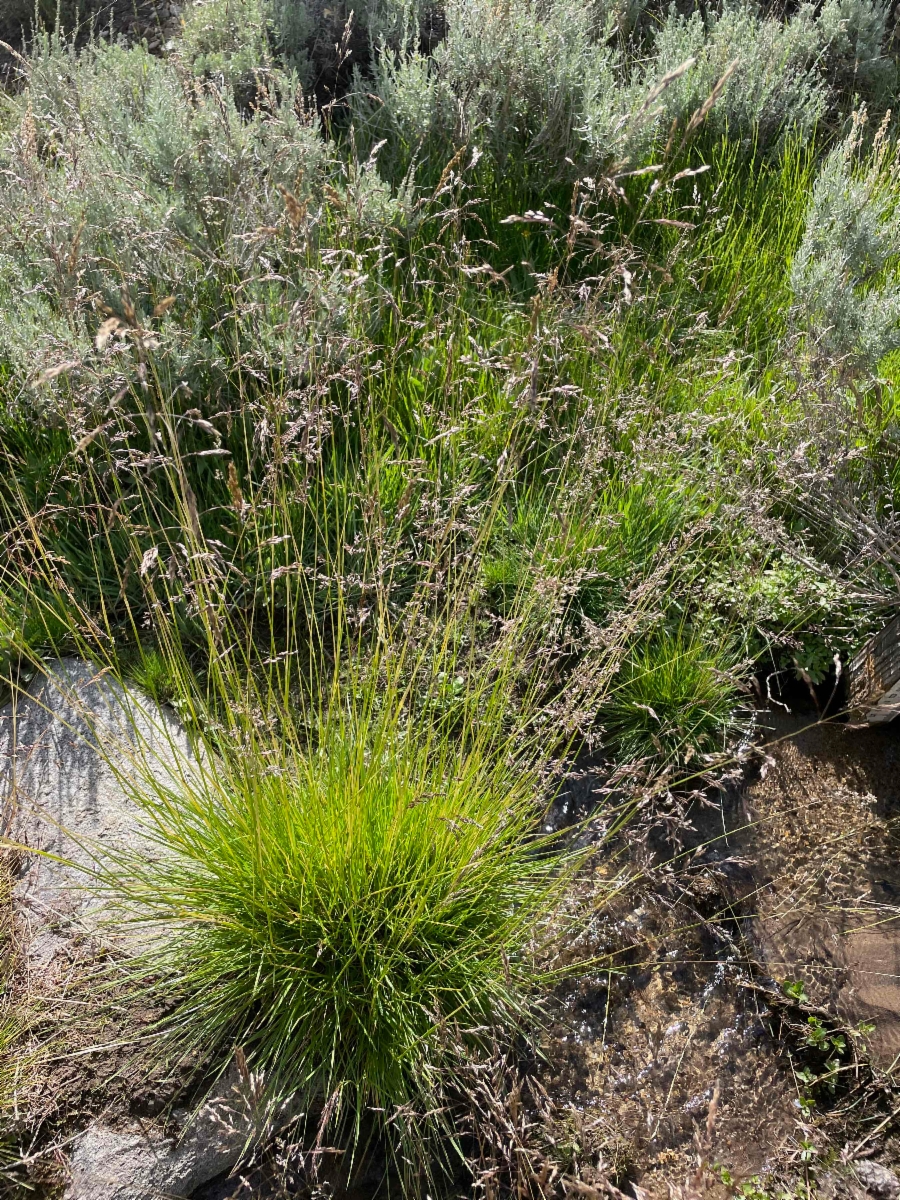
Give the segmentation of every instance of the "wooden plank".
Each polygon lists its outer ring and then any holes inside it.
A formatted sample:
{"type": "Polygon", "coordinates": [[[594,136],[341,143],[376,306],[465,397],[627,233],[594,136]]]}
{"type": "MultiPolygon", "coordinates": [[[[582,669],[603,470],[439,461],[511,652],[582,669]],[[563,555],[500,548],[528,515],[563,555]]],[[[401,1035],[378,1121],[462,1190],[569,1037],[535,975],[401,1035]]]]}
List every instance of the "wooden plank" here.
{"type": "Polygon", "coordinates": [[[900,714],[900,613],[889,624],[870,640],[848,666],[849,706],[872,724],[885,723],[900,714]]]}

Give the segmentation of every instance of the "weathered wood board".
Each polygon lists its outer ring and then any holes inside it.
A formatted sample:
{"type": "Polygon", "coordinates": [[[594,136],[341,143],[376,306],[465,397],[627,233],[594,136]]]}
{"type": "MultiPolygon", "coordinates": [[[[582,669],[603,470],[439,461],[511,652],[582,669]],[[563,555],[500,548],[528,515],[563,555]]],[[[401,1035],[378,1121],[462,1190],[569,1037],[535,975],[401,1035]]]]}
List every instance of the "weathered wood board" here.
{"type": "Polygon", "coordinates": [[[852,711],[861,715],[871,724],[887,723],[900,714],[900,613],[869,642],[851,662],[848,669],[849,706],[852,711]]]}

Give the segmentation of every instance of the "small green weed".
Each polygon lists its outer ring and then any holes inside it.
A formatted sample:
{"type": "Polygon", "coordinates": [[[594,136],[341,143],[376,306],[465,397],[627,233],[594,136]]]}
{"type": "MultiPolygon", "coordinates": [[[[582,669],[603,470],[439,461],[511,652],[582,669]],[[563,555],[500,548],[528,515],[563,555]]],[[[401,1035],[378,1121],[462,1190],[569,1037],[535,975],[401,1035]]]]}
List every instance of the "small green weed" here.
{"type": "MultiPolygon", "coordinates": [[[[848,1055],[848,1037],[844,1030],[831,1028],[817,1014],[807,1014],[806,1029],[801,1041],[802,1051],[799,1062],[794,1064],[794,1078],[805,1091],[797,1099],[807,1119],[821,1098],[823,1088],[830,1096],[836,1092],[844,1062],[848,1055]]],[[[798,1005],[808,1006],[810,1002],[804,982],[795,980],[782,982],[782,989],[786,997],[798,1005]]],[[[870,1029],[865,1022],[859,1026],[847,1030],[853,1039],[862,1039],[870,1029]]]]}
{"type": "Polygon", "coordinates": [[[787,980],[782,983],[782,988],[786,996],[799,1004],[806,1005],[810,1003],[809,997],[806,991],[805,984],[801,981],[795,981],[787,980]]]}

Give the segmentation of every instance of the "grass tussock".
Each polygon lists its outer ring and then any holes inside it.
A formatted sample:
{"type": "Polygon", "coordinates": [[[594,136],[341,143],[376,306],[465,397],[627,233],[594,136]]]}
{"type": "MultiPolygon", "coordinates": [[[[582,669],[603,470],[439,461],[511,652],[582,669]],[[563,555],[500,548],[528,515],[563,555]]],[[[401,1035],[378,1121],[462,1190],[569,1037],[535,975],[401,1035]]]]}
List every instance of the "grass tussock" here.
{"type": "Polygon", "coordinates": [[[452,1126],[455,1075],[466,1056],[524,1021],[540,988],[541,956],[567,875],[574,865],[541,830],[541,758],[532,744],[496,728],[496,696],[458,699],[449,733],[446,716],[422,713],[429,696],[409,694],[440,683],[415,675],[404,684],[374,664],[357,686],[352,706],[334,693],[311,736],[281,720],[276,737],[263,734],[248,720],[233,721],[207,745],[209,764],[175,793],[142,784],[138,802],[166,853],[158,862],[120,861],[105,882],[141,919],[161,923],[166,943],[143,962],[147,984],[176,1005],[165,1023],[166,1046],[184,1055],[200,1053],[226,1065],[237,1047],[266,1082],[270,1097],[323,1108],[319,1136],[335,1137],[371,1110],[389,1116],[402,1150],[421,1165],[421,1144],[434,1127],[452,1126]]]}

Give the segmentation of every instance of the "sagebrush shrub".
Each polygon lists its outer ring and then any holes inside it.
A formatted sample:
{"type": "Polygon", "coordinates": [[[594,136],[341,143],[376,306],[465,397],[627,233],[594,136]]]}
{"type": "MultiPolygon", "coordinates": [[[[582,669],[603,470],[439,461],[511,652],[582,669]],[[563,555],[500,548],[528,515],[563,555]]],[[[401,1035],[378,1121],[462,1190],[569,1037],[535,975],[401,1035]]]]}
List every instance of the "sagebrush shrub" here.
{"type": "Polygon", "coordinates": [[[732,73],[707,119],[713,130],[764,147],[780,141],[790,132],[808,137],[842,98],[857,92],[879,104],[889,103],[897,68],[884,52],[888,8],[877,0],[828,0],[819,8],[805,2],[784,20],[774,18],[750,0],[725,0],[721,7],[683,14],[672,5],[653,42],[654,55],[642,74],[648,85],[690,58],[696,64],[662,95],[660,119],[664,128],[675,118],[683,121],[696,111],[730,67],[732,73]]]}
{"type": "Polygon", "coordinates": [[[610,28],[597,28],[597,13],[584,0],[513,0],[500,6],[488,0],[450,0],[445,9],[446,36],[429,56],[384,48],[373,65],[373,87],[357,83],[356,122],[397,140],[406,156],[440,149],[441,155],[462,142],[481,146],[499,164],[510,164],[519,173],[530,164],[537,165],[539,177],[548,181],[565,172],[565,157],[579,154],[585,131],[609,155],[615,157],[629,110],[621,111],[621,98],[614,94],[621,54],[604,44],[610,28]]]}
{"type": "Polygon", "coordinates": [[[752,0],[725,0],[723,7],[683,12],[671,6],[651,34],[627,37],[621,33],[633,20],[613,6],[593,5],[583,0],[512,0],[501,6],[485,0],[449,0],[443,9],[447,35],[430,53],[422,53],[414,39],[402,46],[383,40],[368,70],[357,74],[352,105],[355,122],[373,138],[388,137],[405,166],[416,154],[446,156],[461,143],[478,143],[496,161],[547,184],[560,175],[567,157],[587,167],[639,160],[668,137],[674,120],[683,131],[725,75],[729,76],[706,119],[711,132],[764,148],[780,144],[790,133],[808,138],[845,93],[857,90],[884,104],[891,93],[896,69],[883,52],[887,12],[878,0],[830,0],[819,10],[807,3],[783,20],[763,12],[752,0]],[[693,64],[673,80],[667,76],[687,63],[693,64]]]}
{"type": "Polygon", "coordinates": [[[10,102],[0,157],[0,216],[5,234],[0,249],[0,295],[6,314],[0,333],[0,360],[31,381],[61,365],[107,377],[129,369],[137,340],[162,376],[206,391],[226,384],[230,365],[243,354],[255,357],[263,379],[274,367],[291,377],[315,339],[337,339],[370,283],[342,259],[320,260],[316,250],[319,229],[333,222],[337,237],[377,244],[385,229],[404,224],[410,198],[392,192],[381,180],[373,162],[345,165],[331,153],[290,77],[267,77],[267,90],[249,113],[241,110],[231,86],[188,73],[177,59],[163,62],[141,50],[97,43],[79,53],[57,39],[47,39],[32,61],[27,90],[10,102]],[[104,306],[122,321],[114,336],[95,344],[104,306]],[[274,254],[292,266],[277,282],[271,277],[274,254]],[[172,296],[165,318],[151,318],[156,305],[172,296]]]}
{"type": "Polygon", "coordinates": [[[815,352],[853,371],[872,371],[888,352],[900,347],[900,283],[895,270],[900,254],[900,214],[896,181],[897,151],[880,132],[871,155],[860,153],[860,119],[854,131],[827,156],[816,179],[808,208],[803,238],[792,264],[790,274],[796,323],[810,335],[815,352]]]}
{"type": "Polygon", "coordinates": [[[827,91],[815,64],[822,38],[809,6],[804,6],[786,22],[763,16],[753,3],[725,2],[721,11],[711,10],[706,18],[698,10],[685,17],[671,8],[654,41],[654,56],[645,76],[648,84],[692,58],[696,64],[666,90],[661,99],[660,125],[665,130],[674,118],[684,122],[701,106],[730,67],[734,70],[707,119],[715,132],[727,131],[731,137],[768,144],[789,129],[809,135],[826,108],[827,91]]]}
{"type": "MultiPolygon", "coordinates": [[[[382,48],[409,51],[417,49],[422,39],[431,41],[430,30],[443,27],[443,13],[436,0],[372,0],[356,5],[343,0],[261,0],[260,14],[269,24],[283,66],[297,71],[307,86],[323,86],[329,99],[334,99],[334,73],[342,55],[366,67],[382,48]]],[[[246,44],[252,44],[256,34],[251,25],[246,25],[246,44]]]]}
{"type": "Polygon", "coordinates": [[[211,76],[233,88],[248,90],[254,89],[255,77],[271,69],[272,59],[268,38],[269,10],[266,0],[194,0],[186,15],[178,51],[194,73],[211,76]]]}
{"type": "Polygon", "coordinates": [[[825,0],[817,20],[824,46],[823,69],[826,78],[835,95],[851,98],[858,95],[878,106],[890,105],[894,97],[897,80],[897,65],[886,49],[890,5],[882,0],[825,0]]]}

